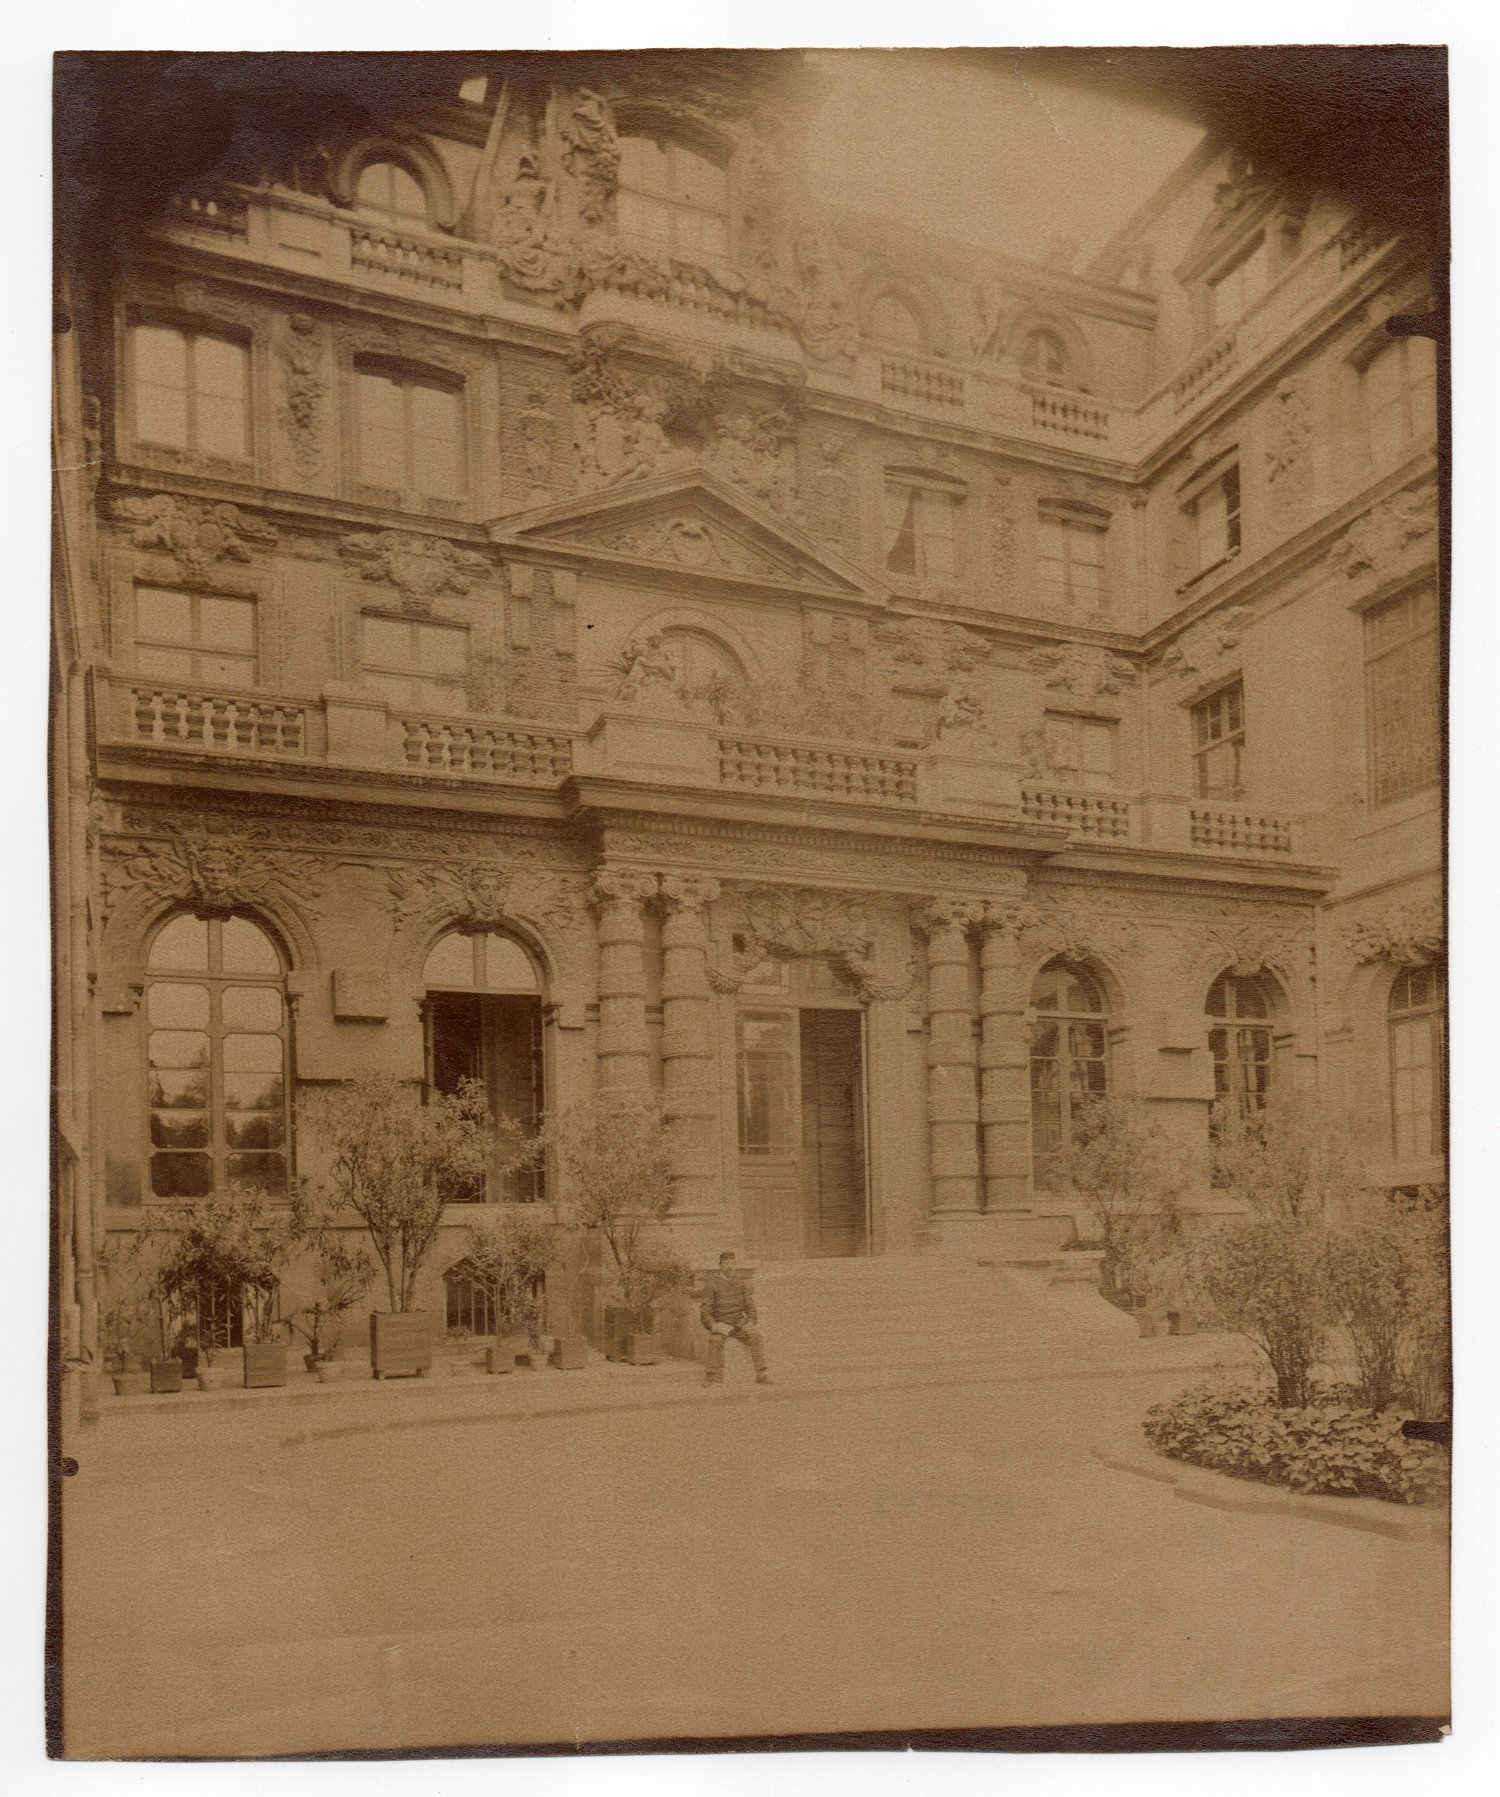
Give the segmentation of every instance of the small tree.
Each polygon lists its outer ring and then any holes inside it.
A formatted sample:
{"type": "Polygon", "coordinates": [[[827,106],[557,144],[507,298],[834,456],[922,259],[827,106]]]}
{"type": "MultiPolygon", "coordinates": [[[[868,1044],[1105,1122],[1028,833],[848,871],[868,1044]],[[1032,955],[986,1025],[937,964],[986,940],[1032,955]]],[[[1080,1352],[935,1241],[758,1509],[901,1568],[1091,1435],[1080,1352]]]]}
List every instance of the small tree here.
{"type": "Polygon", "coordinates": [[[1311,1397],[1311,1369],[1321,1353],[1330,1314],[1326,1218],[1330,1209],[1346,1209],[1356,1189],[1350,1158],[1341,1137],[1313,1103],[1288,1095],[1261,1111],[1248,1111],[1236,1104],[1216,1105],[1212,1120],[1212,1160],[1215,1186],[1245,1213],[1204,1234],[1192,1261],[1193,1275],[1202,1301],[1221,1325],[1243,1335],[1265,1354],[1276,1377],[1279,1405],[1304,1406],[1311,1397]]]}
{"type": "MultiPolygon", "coordinates": [[[[281,1276],[307,1234],[305,1208],[300,1195],[285,1203],[258,1189],[246,1189],[173,1204],[155,1214],[145,1233],[158,1245],[163,1310],[171,1309],[185,1321],[190,1315],[204,1335],[198,1314],[205,1291],[219,1289],[233,1296],[243,1308],[245,1333],[252,1343],[275,1340],[281,1276]]],[[[200,1343],[211,1354],[213,1343],[200,1343]]]]}
{"type": "Polygon", "coordinates": [[[684,1258],[654,1238],[670,1207],[671,1129],[654,1099],[604,1094],[546,1117],[533,1142],[532,1153],[549,1157],[561,1175],[574,1221],[582,1228],[596,1231],[610,1251],[621,1301],[644,1327],[650,1307],[690,1278],[691,1270],[684,1258]]]}
{"type": "Polygon", "coordinates": [[[134,1344],[153,1313],[160,1274],[161,1244],[143,1231],[108,1238],[98,1251],[97,1262],[103,1293],[102,1319],[108,1360],[122,1370],[136,1352],[134,1344]]]}
{"type": "Polygon", "coordinates": [[[498,1335],[523,1327],[533,1345],[539,1338],[542,1319],[541,1283],[548,1265],[557,1258],[563,1226],[553,1218],[530,1209],[502,1212],[467,1228],[467,1251],[463,1266],[470,1280],[489,1296],[498,1335]]]}
{"type": "MultiPolygon", "coordinates": [[[[328,1171],[316,1188],[321,1208],[335,1205],[352,1210],[364,1224],[385,1275],[390,1311],[403,1312],[412,1309],[416,1279],[434,1244],[448,1195],[482,1179],[488,1166],[495,1133],[480,1082],[464,1080],[455,1094],[431,1093],[426,1099],[410,1085],[387,1075],[367,1075],[311,1095],[303,1103],[303,1115],[321,1148],[328,1171]]],[[[508,1121],[501,1126],[519,1144],[520,1130],[508,1121]]]]}
{"type": "Polygon", "coordinates": [[[308,1203],[308,1235],[318,1276],[319,1296],[311,1305],[301,1307],[289,1321],[306,1342],[314,1359],[330,1360],[336,1357],[344,1317],[367,1291],[375,1276],[375,1263],[365,1248],[351,1246],[344,1231],[338,1228],[331,1213],[318,1211],[308,1203]]]}
{"type": "Polygon", "coordinates": [[[1426,1416],[1440,1415],[1446,1407],[1446,1233],[1442,1202],[1420,1197],[1414,1200],[1382,1193],[1368,1193],[1361,1208],[1329,1238],[1330,1306],[1348,1334],[1362,1403],[1382,1411],[1402,1398],[1426,1416]]]}
{"type": "Polygon", "coordinates": [[[1060,1182],[1086,1201],[1104,1254],[1101,1270],[1107,1282],[1115,1283],[1123,1276],[1143,1280],[1149,1269],[1162,1267],[1181,1239],[1181,1155],[1146,1103],[1132,1096],[1090,1099],[1074,1114],[1072,1134],[1057,1158],[1060,1182]]]}

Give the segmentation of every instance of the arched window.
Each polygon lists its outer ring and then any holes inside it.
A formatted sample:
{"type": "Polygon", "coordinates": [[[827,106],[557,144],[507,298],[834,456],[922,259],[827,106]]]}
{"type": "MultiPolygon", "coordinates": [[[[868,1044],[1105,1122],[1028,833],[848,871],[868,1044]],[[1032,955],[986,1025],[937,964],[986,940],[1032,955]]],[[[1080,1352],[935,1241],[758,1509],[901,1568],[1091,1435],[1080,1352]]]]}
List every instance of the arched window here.
{"type": "Polygon", "coordinates": [[[1244,1115],[1255,1115],[1265,1107],[1272,1080],[1273,999],[1266,981],[1261,977],[1224,974],[1212,983],[1206,1003],[1211,1054],[1213,1058],[1216,1102],[1235,1102],[1244,1115]]]}
{"type": "Polygon", "coordinates": [[[356,187],[355,204],[361,212],[384,219],[393,224],[425,228],[431,220],[426,191],[407,168],[389,159],[370,162],[362,171],[356,187]]]}
{"type": "Polygon", "coordinates": [[[875,300],[870,317],[870,335],[877,344],[892,349],[922,353],[927,347],[923,326],[914,309],[895,293],[885,292],[875,300]]]}
{"type": "Polygon", "coordinates": [[[496,1321],[493,1303],[489,1291],[473,1280],[471,1264],[465,1260],[450,1267],[443,1276],[445,1300],[445,1328],[449,1331],[464,1331],[473,1336],[492,1337],[496,1332],[496,1321]]]}
{"type": "Polygon", "coordinates": [[[1070,1138],[1076,1120],[1087,1101],[1107,1095],[1107,1016],[1102,992],[1093,977],[1081,966],[1059,959],[1048,964],[1036,977],[1029,1000],[1036,1016],[1030,1027],[1030,1063],[1033,1181],[1036,1190],[1049,1190],[1056,1184],[1058,1156],[1070,1138]]]}
{"type": "Polygon", "coordinates": [[[287,1043],[283,965],[276,947],[262,929],[244,917],[210,918],[179,914],[156,934],[149,952],[146,996],[150,1194],[161,1199],[193,1198],[250,1187],[277,1194],[287,1189],[287,1043]]]}
{"type": "Polygon", "coordinates": [[[1037,384],[1056,386],[1070,385],[1071,372],[1068,354],[1060,337],[1049,329],[1036,329],[1027,333],[1021,342],[1018,359],[1024,378],[1037,384]]]}
{"type": "MultiPolygon", "coordinates": [[[[544,1106],[544,1073],[542,999],[537,972],[528,954],[515,939],[499,932],[454,933],[442,936],[429,953],[423,971],[427,1044],[427,1080],[436,1091],[453,1093],[462,1080],[479,1080],[484,1087],[492,1115],[513,1120],[528,1132],[537,1128],[544,1106]]],[[[533,1201],[545,1195],[542,1168],[506,1169],[505,1143],[499,1142],[496,1162],[482,1188],[455,1194],[453,1201],[533,1201]]]]}
{"type": "Polygon", "coordinates": [[[709,155],[675,138],[624,134],[617,140],[620,155],[616,210],[619,231],[672,251],[685,258],[727,256],[729,248],[729,184],[726,170],[709,155]]]}
{"type": "Polygon", "coordinates": [[[1444,1034],[1446,987],[1444,971],[1436,966],[1403,970],[1391,988],[1388,1005],[1394,1155],[1399,1160],[1428,1158],[1442,1153],[1444,1098],[1444,1034]]]}

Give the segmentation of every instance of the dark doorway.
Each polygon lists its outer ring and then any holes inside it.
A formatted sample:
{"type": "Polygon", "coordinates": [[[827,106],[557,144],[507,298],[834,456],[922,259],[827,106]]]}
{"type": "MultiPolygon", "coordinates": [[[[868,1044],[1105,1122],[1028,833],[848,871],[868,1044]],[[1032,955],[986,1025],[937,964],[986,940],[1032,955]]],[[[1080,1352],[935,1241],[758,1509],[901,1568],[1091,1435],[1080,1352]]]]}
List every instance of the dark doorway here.
{"type": "MultiPolygon", "coordinates": [[[[513,1119],[528,1131],[536,1128],[543,1109],[542,1007],[540,997],[440,992],[429,994],[427,1007],[429,1081],[437,1092],[452,1093],[463,1079],[478,1079],[484,1087],[493,1117],[513,1119]]],[[[544,1168],[505,1169],[503,1142],[497,1145],[497,1161],[483,1187],[456,1194],[452,1201],[528,1202],[544,1198],[544,1168]]]]}

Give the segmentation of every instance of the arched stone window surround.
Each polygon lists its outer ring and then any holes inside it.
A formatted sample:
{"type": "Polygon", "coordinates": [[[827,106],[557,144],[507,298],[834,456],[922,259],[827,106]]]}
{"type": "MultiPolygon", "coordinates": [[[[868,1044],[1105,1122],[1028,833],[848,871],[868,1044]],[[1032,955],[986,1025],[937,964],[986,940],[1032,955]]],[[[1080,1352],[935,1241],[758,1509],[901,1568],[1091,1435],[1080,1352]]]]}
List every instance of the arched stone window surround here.
{"type": "Polygon", "coordinates": [[[148,1202],[168,1202],[232,1189],[237,1177],[244,1186],[263,1183],[274,1196],[291,1190],[295,1177],[293,1082],[295,1069],[296,986],[289,976],[289,956],[284,938],[253,906],[203,908],[180,902],[162,906],[141,942],[139,1036],[146,1127],[142,1146],[142,1198],[148,1202]],[[235,924],[246,925],[273,956],[277,967],[212,965],[214,947],[235,924]],[[203,968],[152,959],[166,931],[187,919],[209,933],[203,968]],[[201,1192],[188,1185],[157,1192],[155,1158],[162,1156],[182,1169],[206,1153],[214,1170],[201,1192]],[[262,1059],[234,1061],[235,1043],[265,1043],[271,1037],[280,1045],[273,1055],[278,1092],[272,1103],[252,1083],[273,1071],[262,1059]],[[279,1001],[274,1021],[255,1005],[236,1018],[229,1013],[233,997],[274,990],[279,1001]],[[206,1126],[202,1141],[157,1136],[158,1123],[184,1122],[201,1112],[206,1126]],[[178,1016],[179,1006],[166,1006],[158,1017],[157,997],[169,999],[173,991],[204,994],[202,1017],[178,1016]],[[202,1035],[208,1043],[208,1059],[195,1064],[170,1050],[172,1037],[202,1035]],[[201,1066],[204,1086],[196,1104],[181,1084],[201,1066]],[[271,1133],[256,1140],[250,1118],[270,1115],[271,1133]],[[256,1155],[280,1161],[280,1168],[254,1165],[256,1155]],[[156,1039],[169,1044],[157,1060],[156,1039]]]}
{"type": "MultiPolygon", "coordinates": [[[[861,338],[879,351],[883,346],[872,338],[873,315],[878,301],[886,296],[896,300],[914,316],[922,335],[921,353],[944,358],[951,354],[952,336],[945,309],[938,294],[927,282],[908,274],[880,267],[866,275],[855,293],[855,311],[861,338]]],[[[900,349],[890,348],[888,353],[901,354],[900,349]]]]}
{"type": "MultiPolygon", "coordinates": [[[[144,974],[150,945],[165,923],[176,915],[195,912],[192,896],[163,896],[143,886],[117,896],[106,919],[101,946],[101,966],[111,970],[111,981],[139,985],[144,974]]],[[[232,913],[253,923],[270,937],[283,961],[289,999],[293,1004],[322,963],[310,922],[282,895],[261,894],[246,903],[233,903],[232,913]]],[[[170,851],[170,841],[159,846],[170,851]]],[[[148,853],[151,845],[142,845],[148,853]]]]}
{"type": "Polygon", "coordinates": [[[1038,332],[1050,334],[1061,344],[1067,364],[1063,390],[1089,393],[1095,390],[1094,358],[1087,339],[1075,321],[1065,313],[1037,305],[1025,306],[1011,321],[1004,339],[1003,355],[1019,369],[1026,340],[1038,332]]]}
{"type": "MultiPolygon", "coordinates": [[[[1103,1068],[1102,1089],[1087,1096],[1107,1097],[1119,1091],[1117,1046],[1123,1034],[1114,1005],[1120,995],[1117,980],[1103,978],[1094,957],[1055,951],[1035,959],[1027,974],[1024,1025],[1029,1067],[1039,1060],[1057,1060],[1061,1074],[1057,1094],[1063,1143],[1074,1114],[1071,1092],[1070,1043],[1061,1040],[1053,1045],[1053,1053],[1039,1052],[1038,1036],[1044,1016],[1070,1019],[1059,1027],[1064,1031],[1096,1029],[1103,1055],[1084,1057],[1103,1068]],[[1098,1006],[1043,1012],[1035,1001],[1039,984],[1054,967],[1092,988],[1100,1001],[1098,1006]]],[[[1038,1091],[1034,1073],[1029,1075],[1030,1092],[1031,1178],[1033,1190],[1052,1190],[1052,1182],[1038,1166],[1042,1153],[1037,1142],[1038,1091]]]]}
{"type": "Polygon", "coordinates": [[[330,163],[328,179],[329,194],[335,205],[352,210],[360,177],[369,165],[387,160],[406,170],[425,192],[431,228],[444,232],[453,232],[458,222],[458,209],[451,180],[440,156],[426,140],[415,133],[390,129],[380,134],[362,137],[347,145],[330,163]]]}

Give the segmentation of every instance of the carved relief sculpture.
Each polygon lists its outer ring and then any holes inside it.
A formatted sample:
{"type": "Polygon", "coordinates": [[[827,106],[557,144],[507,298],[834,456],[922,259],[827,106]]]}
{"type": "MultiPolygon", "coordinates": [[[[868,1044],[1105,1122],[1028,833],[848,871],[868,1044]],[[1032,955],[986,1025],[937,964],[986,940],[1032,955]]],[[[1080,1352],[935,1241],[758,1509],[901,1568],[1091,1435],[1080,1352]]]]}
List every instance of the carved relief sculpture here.
{"type": "Polygon", "coordinates": [[[157,899],[181,901],[202,917],[227,917],[240,908],[289,898],[312,917],[320,914],[316,901],[321,890],[323,868],[315,857],[278,852],[213,836],[181,834],[167,844],[107,845],[109,856],[105,869],[106,904],[113,907],[126,895],[142,891],[157,899]]]}
{"type": "Polygon", "coordinates": [[[564,144],[563,167],[577,183],[579,215],[586,225],[599,225],[605,218],[617,184],[620,158],[615,127],[607,106],[599,94],[589,89],[582,89],[560,133],[564,144]]]}
{"type": "Polygon", "coordinates": [[[1137,670],[1128,661],[1094,646],[1070,645],[1034,651],[1030,665],[1046,676],[1046,685],[1052,689],[1066,692],[1079,700],[1092,701],[1103,695],[1118,695],[1125,685],[1134,682],[1137,670]]]}
{"type": "Polygon", "coordinates": [[[243,512],[233,504],[191,500],[167,493],[147,497],[128,495],[114,500],[114,516],[136,524],[128,539],[137,548],[162,550],[174,558],[185,577],[202,579],[223,559],[248,564],[255,549],[273,546],[279,537],[276,528],[243,512]]]}
{"type": "Polygon", "coordinates": [[[516,178],[502,204],[494,235],[498,270],[511,284],[526,291],[562,294],[572,263],[572,251],[551,229],[552,203],[551,184],[542,178],[536,156],[528,153],[520,156],[516,178]]]}
{"type": "Polygon", "coordinates": [[[323,457],[323,419],[326,383],[323,371],[323,351],[317,320],[307,313],[292,313],[286,319],[286,331],[280,346],[283,369],[283,400],[281,419],[290,444],[292,459],[299,472],[310,477],[319,470],[323,457]]]}
{"type": "Polygon", "coordinates": [[[445,540],[391,531],[379,533],[350,533],[340,539],[341,554],[363,563],[360,574],[365,581],[386,581],[401,593],[404,608],[419,614],[430,611],[433,598],[444,591],[467,594],[471,578],[489,572],[489,562],[477,552],[460,549],[445,540]]]}
{"type": "Polygon", "coordinates": [[[1441,903],[1434,899],[1400,904],[1389,908],[1374,919],[1353,923],[1345,932],[1346,947],[1353,958],[1361,964],[1384,960],[1398,965],[1419,966],[1442,962],[1446,959],[1446,929],[1441,903]]]}
{"type": "Polygon", "coordinates": [[[1308,484],[1311,476],[1312,436],[1311,404],[1305,380],[1287,380],[1279,384],[1267,410],[1265,458],[1266,478],[1279,509],[1292,510],[1311,497],[1308,484]]]}

